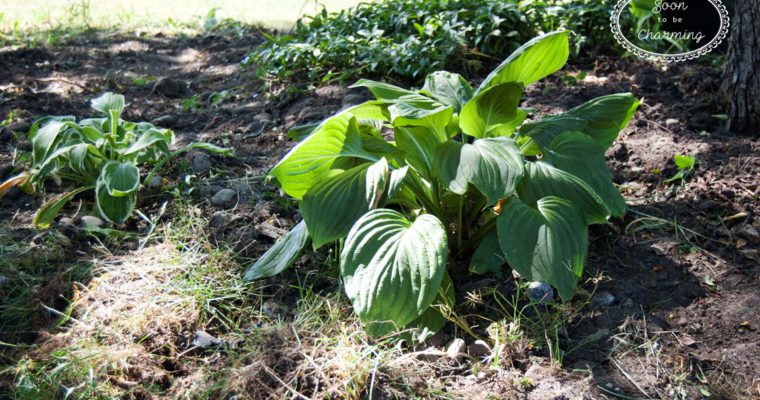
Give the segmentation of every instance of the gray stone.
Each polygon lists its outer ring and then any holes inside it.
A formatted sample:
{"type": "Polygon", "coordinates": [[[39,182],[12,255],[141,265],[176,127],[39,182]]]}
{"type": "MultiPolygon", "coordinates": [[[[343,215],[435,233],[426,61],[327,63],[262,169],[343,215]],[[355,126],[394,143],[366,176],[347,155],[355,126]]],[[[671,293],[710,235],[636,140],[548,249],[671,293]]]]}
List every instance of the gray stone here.
{"type": "Polygon", "coordinates": [[[467,350],[469,354],[473,357],[482,357],[490,354],[491,350],[489,345],[485,341],[481,340],[477,340],[467,346],[467,350]]]}
{"type": "Polygon", "coordinates": [[[451,341],[447,347],[446,352],[449,358],[453,359],[458,361],[462,359],[468,349],[464,340],[460,338],[456,338],[451,341]]]}
{"type": "Polygon", "coordinates": [[[59,219],[59,224],[63,226],[68,226],[73,225],[73,221],[71,218],[67,217],[63,217],[59,219]]]}
{"type": "Polygon", "coordinates": [[[272,115],[268,113],[264,112],[265,113],[256,114],[258,115],[254,116],[253,120],[262,124],[266,124],[269,125],[273,124],[274,120],[272,115]]]}
{"type": "Polygon", "coordinates": [[[87,215],[82,217],[80,223],[81,221],[82,226],[90,228],[101,228],[105,226],[105,222],[101,219],[95,216],[91,216],[87,215]]]}
{"type": "Polygon", "coordinates": [[[206,173],[210,171],[212,167],[211,158],[205,153],[198,153],[193,156],[192,162],[192,167],[193,171],[197,174],[201,174],[206,173]]]}
{"type": "Polygon", "coordinates": [[[206,332],[201,330],[197,330],[195,337],[193,341],[193,345],[201,348],[205,348],[222,344],[221,340],[211,335],[206,332]]]}
{"type": "Polygon", "coordinates": [[[234,207],[237,201],[237,193],[231,189],[225,188],[217,192],[211,199],[211,203],[216,206],[226,208],[230,208],[234,207]]]}
{"type": "Polygon", "coordinates": [[[177,98],[187,96],[190,92],[188,88],[186,83],[176,80],[169,78],[163,78],[158,80],[154,86],[152,92],[171,98],[177,98]]]}
{"type": "Polygon", "coordinates": [[[146,182],[146,187],[150,189],[155,190],[161,189],[163,185],[163,181],[162,177],[154,175],[146,182]]]}
{"type": "Polygon", "coordinates": [[[175,125],[177,119],[174,115],[168,114],[169,115],[164,115],[156,118],[150,121],[153,124],[159,127],[171,127],[175,125]]]}
{"type": "Polygon", "coordinates": [[[215,211],[212,215],[209,221],[209,226],[216,229],[220,229],[225,227],[229,223],[230,219],[229,214],[225,211],[215,211]]]}
{"type": "Polygon", "coordinates": [[[306,107],[300,111],[298,117],[301,120],[310,121],[315,120],[319,120],[324,118],[324,114],[322,110],[318,108],[314,107],[306,107]]]}
{"type": "Polygon", "coordinates": [[[554,291],[550,284],[538,282],[530,282],[527,292],[529,299],[532,301],[540,303],[552,303],[554,298],[554,291]]]}
{"type": "Polygon", "coordinates": [[[0,287],[2,287],[9,283],[10,279],[6,276],[2,274],[0,274],[0,287]]]}
{"type": "Polygon", "coordinates": [[[344,107],[348,107],[356,105],[361,104],[367,101],[367,99],[364,95],[358,94],[348,94],[343,98],[342,102],[342,106],[344,107]]]}
{"type": "Polygon", "coordinates": [[[741,235],[749,239],[756,239],[760,238],[760,234],[759,234],[757,229],[751,225],[745,225],[737,232],[741,235]]]}
{"type": "Polygon", "coordinates": [[[9,132],[22,133],[27,133],[31,127],[30,123],[26,121],[20,121],[9,124],[6,128],[9,132]]]}
{"type": "Polygon", "coordinates": [[[240,182],[233,185],[232,188],[237,193],[239,197],[239,201],[243,203],[248,201],[253,193],[253,189],[249,183],[245,182],[240,182]]]}
{"type": "Polygon", "coordinates": [[[667,127],[672,127],[679,124],[679,120],[678,119],[670,118],[668,119],[666,119],[665,124],[667,127]]]}
{"type": "Polygon", "coordinates": [[[591,302],[593,307],[597,308],[608,307],[614,304],[616,300],[615,296],[611,293],[607,291],[603,291],[598,293],[593,297],[591,302]]]}

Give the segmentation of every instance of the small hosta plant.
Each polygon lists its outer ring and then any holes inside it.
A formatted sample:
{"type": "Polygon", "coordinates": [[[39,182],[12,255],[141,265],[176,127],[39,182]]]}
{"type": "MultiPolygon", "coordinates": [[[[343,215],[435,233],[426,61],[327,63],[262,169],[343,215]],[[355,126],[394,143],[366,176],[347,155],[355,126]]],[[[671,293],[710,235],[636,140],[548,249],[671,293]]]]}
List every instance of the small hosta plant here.
{"type": "Polygon", "coordinates": [[[604,153],[632,117],[639,103],[630,93],[599,97],[559,115],[529,118],[531,112],[520,107],[522,89],[562,68],[568,57],[568,32],[562,31],[542,35],[518,48],[475,89],[457,73],[437,72],[430,74],[421,90],[409,90],[384,83],[362,80],[354,86],[369,88],[376,99],[335,114],[321,123],[291,132],[300,141],[269,173],[286,193],[299,201],[303,220],[246,271],[245,280],[274,275],[291,265],[310,242],[315,249],[335,242],[339,248],[340,274],[355,311],[374,337],[405,329],[431,333],[446,323],[439,306],[452,306],[454,293],[449,272],[462,266],[474,274],[499,273],[508,265],[525,279],[553,284],[562,300],[570,300],[583,271],[588,245],[587,226],[624,213],[626,207],[606,165],[604,153]]]}
{"type": "Polygon", "coordinates": [[[34,123],[29,134],[32,150],[31,164],[28,170],[0,185],[0,196],[11,187],[20,186],[30,191],[40,188],[51,180],[60,183],[65,182],[75,186],[72,190],[52,197],[39,208],[33,222],[39,227],[49,226],[65,204],[79,194],[88,191],[94,191],[95,208],[100,216],[113,223],[123,223],[132,215],[141,181],[140,166],[154,166],[156,170],[169,159],[195,147],[218,153],[229,154],[230,150],[204,143],[193,143],[176,150],[169,148],[175,142],[172,130],[159,128],[149,123],[143,122],[136,123],[123,120],[121,116],[125,106],[125,99],[122,95],[107,93],[91,101],[92,108],[101,113],[100,117],[77,120],[70,116],[59,116],[43,117],[34,123]]]}

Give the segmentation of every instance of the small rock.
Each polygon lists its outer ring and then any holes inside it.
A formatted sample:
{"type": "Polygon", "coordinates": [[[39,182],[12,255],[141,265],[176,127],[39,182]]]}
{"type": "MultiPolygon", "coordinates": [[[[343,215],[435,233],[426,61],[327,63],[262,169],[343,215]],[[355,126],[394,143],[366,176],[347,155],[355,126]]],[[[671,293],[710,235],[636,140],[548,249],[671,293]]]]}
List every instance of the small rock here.
{"type": "Polygon", "coordinates": [[[254,116],[253,120],[262,124],[266,124],[269,125],[273,124],[274,119],[273,118],[271,114],[264,112],[265,113],[256,114],[258,115],[254,116]]]}
{"type": "Polygon", "coordinates": [[[169,115],[164,115],[156,118],[150,121],[153,125],[155,125],[159,127],[171,127],[175,125],[177,119],[174,115],[168,114],[169,115]]]}
{"type": "Polygon", "coordinates": [[[361,104],[367,101],[367,99],[364,95],[358,94],[348,94],[343,98],[342,102],[342,106],[344,107],[348,107],[356,105],[361,104]]]}
{"type": "Polygon", "coordinates": [[[300,111],[298,117],[301,120],[309,121],[322,119],[324,116],[323,112],[319,109],[315,107],[306,107],[300,111]]]}
{"type": "Polygon", "coordinates": [[[466,347],[469,354],[473,357],[482,357],[490,354],[491,350],[489,345],[485,341],[481,340],[477,340],[466,347]]]}
{"type": "Polygon", "coordinates": [[[204,153],[198,153],[193,156],[192,162],[192,167],[193,171],[197,174],[201,174],[209,172],[211,170],[212,166],[210,157],[204,153]]]}
{"type": "Polygon", "coordinates": [[[538,282],[532,282],[529,286],[527,292],[529,299],[532,301],[540,303],[552,303],[554,298],[554,291],[550,284],[538,282]]]}
{"type": "Polygon", "coordinates": [[[450,342],[447,348],[446,352],[449,358],[458,361],[462,359],[464,355],[467,350],[466,344],[464,340],[460,338],[456,338],[450,342]]]}
{"type": "Polygon", "coordinates": [[[244,137],[244,135],[240,133],[237,133],[233,135],[233,141],[238,142],[239,142],[243,141],[244,137]]]}
{"type": "Polygon", "coordinates": [[[611,293],[607,291],[603,291],[596,294],[592,299],[591,304],[592,302],[592,307],[597,308],[607,307],[613,305],[616,300],[615,296],[611,293]]]}
{"type": "Polygon", "coordinates": [[[219,346],[222,342],[221,340],[211,335],[206,332],[201,330],[197,330],[195,337],[193,341],[193,345],[201,348],[205,348],[213,346],[219,346]]]}
{"type": "Polygon", "coordinates": [[[185,96],[189,94],[189,90],[186,84],[180,81],[169,78],[162,78],[156,82],[152,90],[153,93],[157,93],[164,96],[171,98],[177,98],[185,96]]]}
{"type": "MultiPolygon", "coordinates": [[[[438,347],[439,348],[444,346],[445,342],[443,341],[444,335],[442,331],[438,331],[427,339],[427,343],[434,347],[438,347]]],[[[304,264],[309,261],[308,254],[300,258],[298,263],[304,264]]]]}
{"type": "Polygon", "coordinates": [[[82,225],[83,226],[89,228],[101,228],[105,226],[105,222],[101,219],[95,216],[91,216],[87,215],[88,216],[83,216],[80,221],[82,225]]]}
{"type": "Polygon", "coordinates": [[[249,183],[245,182],[240,182],[233,185],[232,188],[238,194],[239,200],[242,204],[243,203],[247,202],[250,197],[253,193],[253,189],[249,183]]]}
{"type": "Polygon", "coordinates": [[[9,283],[10,279],[6,276],[2,274],[0,274],[0,287],[2,287],[9,283]]]}
{"type": "Polygon", "coordinates": [[[162,188],[163,184],[163,178],[159,176],[155,175],[149,179],[146,183],[147,188],[151,189],[152,190],[158,190],[162,188]]]}
{"type": "Polygon", "coordinates": [[[216,185],[205,185],[200,188],[197,192],[201,198],[206,199],[204,198],[209,198],[211,197],[221,190],[224,189],[222,186],[216,185]]]}
{"type": "Polygon", "coordinates": [[[211,199],[211,203],[216,206],[226,208],[230,208],[234,207],[237,201],[237,193],[231,189],[225,188],[217,192],[211,199]]]}
{"type": "Polygon", "coordinates": [[[209,225],[213,228],[218,229],[225,227],[229,223],[230,219],[229,214],[225,211],[215,211],[212,215],[209,221],[209,225]]]}
{"type": "Polygon", "coordinates": [[[70,225],[73,225],[73,221],[71,218],[67,217],[62,217],[61,219],[60,217],[59,224],[62,225],[66,226],[70,225]]]}
{"type": "Polygon", "coordinates": [[[265,222],[255,226],[255,230],[262,236],[268,237],[271,239],[276,240],[285,235],[288,231],[284,229],[276,227],[270,224],[265,222]]]}
{"type": "Polygon", "coordinates": [[[679,124],[679,120],[677,119],[671,118],[667,118],[665,122],[666,127],[672,127],[679,124]]]}
{"type": "Polygon", "coordinates": [[[30,123],[26,121],[21,121],[13,123],[12,123],[7,126],[6,129],[8,132],[19,133],[27,133],[31,127],[30,123]]]}
{"type": "Polygon", "coordinates": [[[760,234],[758,232],[756,228],[751,225],[744,225],[743,227],[739,229],[738,233],[743,236],[744,236],[749,239],[758,239],[760,238],[760,234]]]}

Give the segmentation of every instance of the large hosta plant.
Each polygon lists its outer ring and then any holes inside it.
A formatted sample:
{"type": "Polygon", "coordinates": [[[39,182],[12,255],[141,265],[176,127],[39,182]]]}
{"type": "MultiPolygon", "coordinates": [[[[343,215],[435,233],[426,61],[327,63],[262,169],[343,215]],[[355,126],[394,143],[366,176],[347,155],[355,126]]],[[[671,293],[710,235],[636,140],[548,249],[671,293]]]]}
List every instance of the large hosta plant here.
{"type": "Polygon", "coordinates": [[[629,92],[596,98],[562,114],[537,118],[520,106],[522,89],[562,68],[568,57],[568,34],[562,30],[537,37],[516,50],[475,89],[457,73],[437,72],[429,75],[422,90],[409,90],[384,83],[362,80],[354,86],[368,88],[376,99],[343,111],[322,122],[291,131],[291,137],[300,141],[270,172],[283,191],[299,201],[303,219],[244,274],[247,280],[274,275],[291,265],[310,242],[314,249],[336,242],[340,252],[340,274],[357,315],[375,337],[411,327],[431,332],[441,328],[445,321],[437,305],[452,305],[454,292],[448,271],[465,265],[472,274],[501,273],[507,265],[527,280],[553,284],[563,302],[571,298],[583,271],[588,245],[587,226],[624,213],[625,203],[612,180],[603,155],[632,117],[639,103],[629,92]]]}

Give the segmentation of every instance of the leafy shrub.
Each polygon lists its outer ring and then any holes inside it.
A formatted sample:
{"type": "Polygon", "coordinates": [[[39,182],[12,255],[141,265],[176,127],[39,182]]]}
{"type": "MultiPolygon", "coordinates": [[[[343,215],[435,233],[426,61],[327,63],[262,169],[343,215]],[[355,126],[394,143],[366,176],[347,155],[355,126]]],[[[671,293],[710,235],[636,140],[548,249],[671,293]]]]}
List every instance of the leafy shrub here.
{"type": "Polygon", "coordinates": [[[121,115],[125,107],[125,98],[121,95],[107,93],[91,101],[91,107],[102,114],[99,118],[82,119],[78,122],[72,116],[48,116],[37,120],[30,129],[29,136],[32,147],[32,161],[29,170],[0,184],[0,197],[11,187],[19,185],[31,191],[43,186],[47,180],[60,181],[64,180],[77,186],[74,190],[53,197],[41,206],[34,217],[34,224],[40,227],[49,226],[65,204],[82,192],[95,190],[96,210],[102,217],[113,223],[123,223],[131,216],[136,203],[140,179],[139,165],[155,165],[157,169],[170,159],[190,149],[199,148],[216,153],[229,154],[229,150],[205,143],[192,143],[174,151],[169,148],[174,142],[174,133],[168,129],[162,129],[145,122],[134,123],[123,120],[121,115]]]}
{"type": "Polygon", "coordinates": [[[422,89],[415,91],[380,82],[361,80],[353,86],[368,88],[377,99],[346,110],[317,124],[291,133],[301,141],[269,172],[285,193],[298,200],[303,220],[258,260],[244,275],[246,280],[275,275],[291,265],[310,241],[315,249],[334,242],[339,247],[340,273],[355,310],[372,335],[384,335],[403,328],[421,328],[428,333],[440,329],[445,321],[437,306],[452,304],[454,293],[448,271],[467,264],[471,273],[500,273],[506,263],[527,280],[546,282],[556,287],[562,300],[570,299],[582,274],[588,246],[587,226],[624,213],[625,203],[611,179],[603,154],[634,115],[639,102],[629,93],[602,96],[561,114],[528,120],[529,111],[519,107],[523,88],[562,68],[569,54],[568,32],[558,31],[537,37],[516,50],[474,90],[460,75],[440,71],[429,74],[422,89]]]}
{"type": "Polygon", "coordinates": [[[293,34],[282,36],[272,36],[245,60],[245,64],[257,64],[261,73],[281,78],[307,78],[311,81],[359,76],[384,76],[412,83],[421,80],[428,72],[449,67],[464,68],[477,66],[465,60],[471,60],[473,55],[485,55],[499,59],[515,49],[527,38],[534,36],[534,30],[522,16],[515,2],[499,0],[463,0],[437,1],[394,0],[377,3],[363,3],[354,8],[330,14],[325,9],[320,14],[297,21],[293,34]]]}

